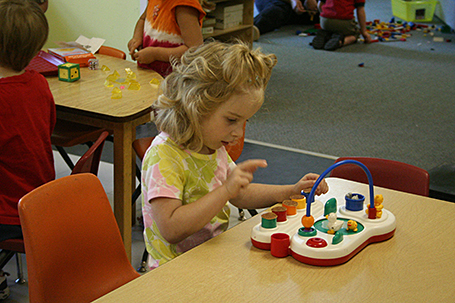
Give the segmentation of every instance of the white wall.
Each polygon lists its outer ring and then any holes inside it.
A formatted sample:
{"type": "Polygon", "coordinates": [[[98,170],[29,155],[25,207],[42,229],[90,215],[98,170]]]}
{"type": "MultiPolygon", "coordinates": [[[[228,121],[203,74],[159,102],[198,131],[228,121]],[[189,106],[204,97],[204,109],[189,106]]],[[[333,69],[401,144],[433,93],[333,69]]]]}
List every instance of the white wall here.
{"type": "Polygon", "coordinates": [[[135,25],[139,17],[145,6],[147,0],[128,0],[124,1],[120,0],[49,0],[49,7],[46,13],[50,27],[50,33],[45,48],[56,47],[55,41],[73,41],[77,39],[79,35],[83,35],[89,38],[96,37],[106,39],[104,45],[111,46],[122,50],[127,53],[127,43],[131,39],[135,25]]]}

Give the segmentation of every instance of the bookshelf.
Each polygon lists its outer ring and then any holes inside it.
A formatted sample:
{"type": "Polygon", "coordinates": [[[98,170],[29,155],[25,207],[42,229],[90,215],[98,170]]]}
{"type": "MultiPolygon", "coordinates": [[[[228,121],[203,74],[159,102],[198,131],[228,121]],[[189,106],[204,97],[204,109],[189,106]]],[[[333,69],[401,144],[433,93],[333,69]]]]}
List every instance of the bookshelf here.
{"type": "Polygon", "coordinates": [[[248,44],[252,45],[253,40],[252,29],[253,31],[254,7],[254,0],[214,0],[210,2],[217,4],[232,5],[243,4],[243,16],[242,25],[232,27],[225,29],[214,29],[212,33],[203,34],[203,38],[206,39],[212,37],[217,40],[222,41],[229,41],[235,38],[237,38],[248,43],[248,44]]]}

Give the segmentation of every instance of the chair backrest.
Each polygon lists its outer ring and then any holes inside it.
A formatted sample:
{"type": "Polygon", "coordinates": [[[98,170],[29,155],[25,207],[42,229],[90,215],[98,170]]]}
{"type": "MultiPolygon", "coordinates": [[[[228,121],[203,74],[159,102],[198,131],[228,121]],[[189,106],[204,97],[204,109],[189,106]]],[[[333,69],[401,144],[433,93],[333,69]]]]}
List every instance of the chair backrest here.
{"type": "Polygon", "coordinates": [[[99,54],[106,55],[119,58],[122,59],[126,59],[126,54],[122,51],[118,49],[112,48],[114,47],[105,46],[101,46],[97,53],[99,54]]]}
{"type": "MultiPolygon", "coordinates": [[[[424,169],[408,164],[397,161],[377,158],[363,157],[341,157],[336,160],[335,163],[349,159],[356,160],[364,164],[372,174],[373,181],[374,185],[387,188],[425,196],[429,196],[429,173],[424,169]]],[[[331,177],[336,177],[368,184],[367,176],[364,171],[359,166],[352,164],[348,164],[339,166],[331,171],[331,177]]]]}
{"type": "Polygon", "coordinates": [[[101,156],[104,145],[106,139],[109,134],[106,130],[100,136],[94,143],[84,154],[77,162],[74,167],[71,174],[86,173],[91,173],[97,175],[101,158],[101,156]]]}
{"type": "Polygon", "coordinates": [[[19,202],[19,212],[27,255],[27,262],[29,282],[29,294],[30,302],[90,302],[139,276],[128,260],[117,224],[107,196],[98,178],[92,174],[83,173],[60,178],[42,185],[24,196],[19,202]]]}

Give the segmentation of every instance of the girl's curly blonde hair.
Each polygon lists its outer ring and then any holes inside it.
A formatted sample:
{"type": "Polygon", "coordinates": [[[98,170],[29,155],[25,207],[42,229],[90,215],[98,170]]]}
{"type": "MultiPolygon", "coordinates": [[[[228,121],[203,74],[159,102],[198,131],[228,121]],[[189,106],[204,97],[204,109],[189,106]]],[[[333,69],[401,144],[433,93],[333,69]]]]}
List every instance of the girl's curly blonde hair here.
{"type": "Polygon", "coordinates": [[[155,112],[155,123],[159,131],[167,132],[177,144],[194,151],[199,151],[203,146],[203,140],[201,130],[201,119],[216,110],[220,104],[226,101],[235,93],[242,93],[251,89],[265,89],[271,75],[272,68],[276,65],[277,59],[273,54],[263,54],[259,49],[251,50],[247,44],[239,41],[233,44],[211,41],[198,47],[189,49],[179,60],[172,60],[173,72],[165,78],[162,84],[163,93],[157,99],[152,106],[155,112]]]}

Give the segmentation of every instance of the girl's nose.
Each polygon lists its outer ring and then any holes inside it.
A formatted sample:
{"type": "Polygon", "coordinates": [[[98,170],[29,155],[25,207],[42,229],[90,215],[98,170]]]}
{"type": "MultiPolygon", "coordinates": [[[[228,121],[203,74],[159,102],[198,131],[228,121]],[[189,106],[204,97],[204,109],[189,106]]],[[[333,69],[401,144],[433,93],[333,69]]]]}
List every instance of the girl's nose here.
{"type": "Polygon", "coordinates": [[[232,134],[235,138],[239,138],[243,136],[243,125],[242,125],[238,127],[232,132],[232,134]]]}

